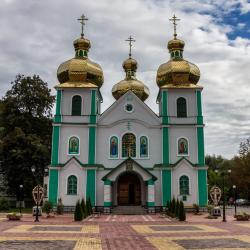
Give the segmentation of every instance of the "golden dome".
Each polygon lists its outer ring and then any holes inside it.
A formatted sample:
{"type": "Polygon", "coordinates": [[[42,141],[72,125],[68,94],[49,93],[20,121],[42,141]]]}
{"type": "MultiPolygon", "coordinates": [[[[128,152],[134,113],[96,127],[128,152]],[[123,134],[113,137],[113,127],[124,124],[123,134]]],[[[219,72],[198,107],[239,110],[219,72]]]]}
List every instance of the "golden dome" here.
{"type": "Polygon", "coordinates": [[[162,88],[166,87],[177,87],[194,88],[198,82],[200,77],[200,71],[198,67],[194,64],[189,62],[183,58],[184,41],[175,38],[168,42],[168,47],[171,58],[169,61],[163,64],[158,68],[156,81],[158,86],[162,88]]]}
{"type": "Polygon", "coordinates": [[[95,63],[88,59],[88,51],[91,46],[90,41],[82,36],[82,37],[75,40],[73,44],[75,49],[75,57],[67,61],[62,63],[58,68],[57,73],[57,77],[60,83],[60,84],[55,87],[101,87],[103,83],[103,72],[101,67],[99,64],[95,63]]]}
{"type": "Polygon", "coordinates": [[[123,63],[123,67],[126,73],[126,75],[125,79],[119,82],[113,86],[112,90],[112,94],[116,100],[123,96],[126,92],[130,90],[136,95],[143,101],[144,101],[148,98],[149,94],[149,90],[147,86],[142,82],[136,79],[135,75],[137,68],[137,61],[132,58],[127,58],[123,63]]]}
{"type": "Polygon", "coordinates": [[[136,71],[137,69],[137,62],[136,60],[132,58],[130,58],[126,59],[123,63],[123,67],[126,73],[127,69],[128,70],[136,71]]]}

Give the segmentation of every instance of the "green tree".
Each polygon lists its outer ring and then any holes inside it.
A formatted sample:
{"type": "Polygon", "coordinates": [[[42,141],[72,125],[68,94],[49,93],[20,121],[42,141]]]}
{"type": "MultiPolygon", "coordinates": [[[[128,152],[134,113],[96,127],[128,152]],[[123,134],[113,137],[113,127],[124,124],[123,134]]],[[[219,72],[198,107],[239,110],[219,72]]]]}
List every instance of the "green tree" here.
{"type": "Polygon", "coordinates": [[[83,213],[81,205],[79,199],[76,204],[74,215],[74,220],[77,221],[82,221],[83,219],[83,213]]]}
{"type": "Polygon", "coordinates": [[[186,219],[186,214],[184,206],[183,201],[180,201],[179,208],[179,216],[178,216],[180,221],[185,221],[186,219]]]}
{"type": "Polygon", "coordinates": [[[236,185],[237,187],[238,198],[246,198],[250,200],[250,139],[246,139],[246,140],[240,143],[239,152],[239,154],[233,158],[231,178],[232,178],[232,184],[236,185]]]}
{"type": "Polygon", "coordinates": [[[89,215],[87,215],[87,210],[86,205],[84,199],[85,198],[82,198],[81,203],[81,205],[83,213],[83,218],[85,218],[89,215]]]}
{"type": "MultiPolygon", "coordinates": [[[[208,167],[208,192],[212,187],[212,186],[216,185],[220,187],[222,190],[222,178],[221,171],[227,171],[228,169],[232,169],[233,162],[231,161],[233,160],[228,160],[219,155],[220,156],[214,156],[216,155],[211,156],[207,155],[205,159],[206,164],[208,167]],[[216,168],[218,171],[218,173],[215,172],[216,168]]],[[[225,192],[227,199],[226,197],[227,200],[229,196],[232,196],[231,190],[232,183],[231,182],[230,176],[226,175],[225,178],[225,192]]]]}
{"type": "Polygon", "coordinates": [[[175,209],[175,213],[174,211],[175,217],[178,217],[179,213],[180,201],[179,203],[178,197],[176,202],[175,209]]]}
{"type": "Polygon", "coordinates": [[[51,113],[55,97],[51,95],[51,91],[48,87],[47,83],[42,81],[39,76],[34,75],[33,77],[20,75],[17,75],[15,81],[11,83],[12,87],[3,98],[0,103],[0,153],[2,162],[1,166],[7,185],[7,190],[9,194],[16,194],[20,184],[23,184],[26,197],[31,195],[31,191],[34,185],[32,174],[30,169],[33,164],[36,168],[36,173],[40,176],[39,183],[42,183],[42,177],[44,172],[44,168],[50,163],[52,124],[51,113]]]}

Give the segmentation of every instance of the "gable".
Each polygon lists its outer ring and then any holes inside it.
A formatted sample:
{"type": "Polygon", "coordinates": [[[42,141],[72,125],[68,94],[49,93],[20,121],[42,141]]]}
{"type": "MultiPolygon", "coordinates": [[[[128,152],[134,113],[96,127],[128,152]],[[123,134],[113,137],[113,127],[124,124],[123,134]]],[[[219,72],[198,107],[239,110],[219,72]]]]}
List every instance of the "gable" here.
{"type": "Polygon", "coordinates": [[[146,169],[144,168],[134,160],[131,158],[129,158],[125,160],[120,164],[113,169],[101,179],[104,180],[102,181],[109,180],[113,182],[116,181],[119,175],[125,172],[133,172],[137,174],[145,181],[154,180],[154,181],[157,180],[157,177],[156,177],[146,169]]]}
{"type": "Polygon", "coordinates": [[[140,123],[144,123],[147,126],[155,126],[160,125],[160,120],[158,116],[143,102],[131,91],[129,91],[111,105],[100,117],[98,121],[98,125],[110,125],[116,123],[121,123],[128,120],[140,123]]]}

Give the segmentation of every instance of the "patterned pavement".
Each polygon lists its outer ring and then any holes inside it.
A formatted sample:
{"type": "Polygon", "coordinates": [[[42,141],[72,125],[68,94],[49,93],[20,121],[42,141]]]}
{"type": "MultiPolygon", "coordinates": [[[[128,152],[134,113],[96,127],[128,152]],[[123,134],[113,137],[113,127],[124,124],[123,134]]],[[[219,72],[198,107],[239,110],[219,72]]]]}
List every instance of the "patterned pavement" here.
{"type": "Polygon", "coordinates": [[[163,218],[158,215],[105,215],[94,217],[90,217],[81,222],[74,222],[72,215],[57,216],[54,218],[41,218],[39,223],[35,223],[30,215],[24,215],[21,221],[8,221],[0,214],[0,249],[17,250],[34,250],[38,249],[69,250],[73,249],[78,250],[119,250],[137,250],[141,249],[146,250],[158,250],[201,249],[219,250],[242,249],[250,249],[250,222],[236,222],[230,216],[227,223],[221,222],[221,219],[215,220],[211,220],[205,219],[205,216],[199,216],[187,215],[187,222],[180,222],[171,220],[167,218],[163,218]]]}

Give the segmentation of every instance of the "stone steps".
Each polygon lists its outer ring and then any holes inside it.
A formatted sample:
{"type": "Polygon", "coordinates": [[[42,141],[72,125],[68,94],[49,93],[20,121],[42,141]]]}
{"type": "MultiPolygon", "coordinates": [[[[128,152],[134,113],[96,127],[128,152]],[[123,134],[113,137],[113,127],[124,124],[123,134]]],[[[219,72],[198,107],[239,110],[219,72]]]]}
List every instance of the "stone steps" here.
{"type": "Polygon", "coordinates": [[[114,208],[113,208],[112,212],[113,214],[122,215],[141,215],[146,214],[145,209],[141,206],[118,206],[114,208]]]}

